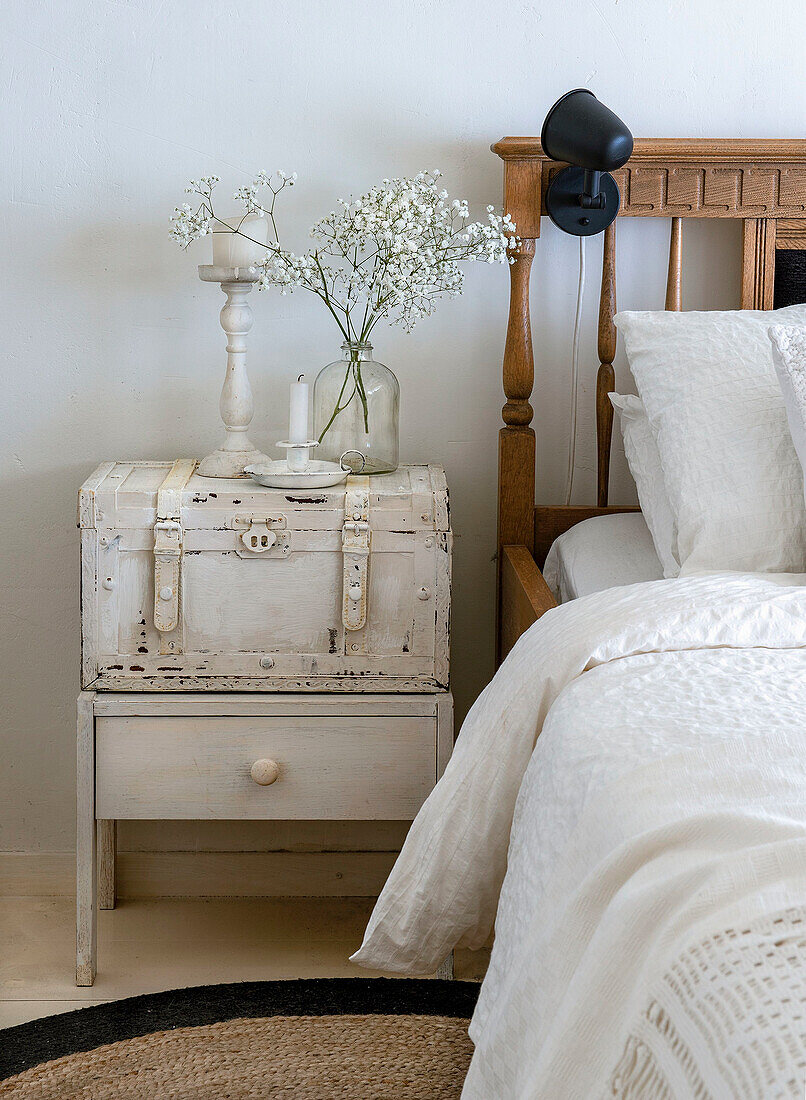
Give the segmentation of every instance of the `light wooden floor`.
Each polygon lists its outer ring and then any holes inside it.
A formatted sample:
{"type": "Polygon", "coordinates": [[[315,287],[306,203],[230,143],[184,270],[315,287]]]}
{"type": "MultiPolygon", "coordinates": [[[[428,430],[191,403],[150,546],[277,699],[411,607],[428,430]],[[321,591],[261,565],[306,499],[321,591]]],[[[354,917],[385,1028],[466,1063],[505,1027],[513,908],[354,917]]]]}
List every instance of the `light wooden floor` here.
{"type": "MultiPolygon", "coordinates": [[[[138,994],[201,984],[306,977],[373,976],[371,972],[352,965],[347,958],[358,946],[374,900],[370,898],[275,898],[123,900],[114,911],[100,912],[98,977],[93,987],[79,990],[74,984],[74,900],[69,897],[0,897],[0,1028],[39,1017],[138,994]]],[[[480,981],[486,969],[489,952],[457,952],[456,978],[480,981]]]]}

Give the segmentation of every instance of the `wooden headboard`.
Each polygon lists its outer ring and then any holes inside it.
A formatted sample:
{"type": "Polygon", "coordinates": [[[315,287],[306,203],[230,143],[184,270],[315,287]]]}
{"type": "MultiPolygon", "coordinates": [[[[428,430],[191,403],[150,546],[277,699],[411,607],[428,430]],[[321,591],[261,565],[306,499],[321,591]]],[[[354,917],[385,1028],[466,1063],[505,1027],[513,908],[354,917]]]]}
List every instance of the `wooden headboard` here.
{"type": "MultiPolygon", "coordinates": [[[[614,175],[621,194],[619,217],[670,218],[670,247],[665,309],[681,309],[682,218],[730,218],[743,220],[743,240],[740,308],[767,309],[806,299],[806,139],[646,139],[636,141],[630,161],[614,175]]],[[[605,231],[598,332],[599,367],[596,388],[597,498],[595,507],[564,507],[535,506],[535,435],[531,425],[534,364],[530,324],[529,281],[549,181],[564,166],[545,157],[538,138],[506,137],[491,147],[504,163],[504,206],[515,222],[521,243],[512,254],[510,307],[503,366],[504,425],[499,434],[498,527],[499,595],[498,655],[502,656],[501,569],[504,547],[523,547],[541,567],[553,539],[583,518],[625,508],[609,506],[608,494],[613,411],[606,394],[614,388],[616,285],[615,281],[617,220],[605,231]]]]}

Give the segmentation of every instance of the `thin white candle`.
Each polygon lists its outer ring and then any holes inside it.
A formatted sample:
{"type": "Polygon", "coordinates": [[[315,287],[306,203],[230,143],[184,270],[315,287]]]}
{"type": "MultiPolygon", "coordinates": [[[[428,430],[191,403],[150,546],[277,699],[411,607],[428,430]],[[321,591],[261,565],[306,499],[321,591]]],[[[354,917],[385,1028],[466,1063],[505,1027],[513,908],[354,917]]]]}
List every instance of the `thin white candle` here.
{"type": "Polygon", "coordinates": [[[304,375],[300,375],[298,380],[290,385],[290,409],[288,442],[295,444],[304,444],[308,442],[308,429],[309,387],[307,383],[303,381],[304,375]]]}
{"type": "Polygon", "coordinates": [[[240,213],[213,222],[213,265],[217,267],[234,268],[244,268],[254,265],[265,255],[269,228],[268,218],[258,212],[246,215],[240,213]],[[240,233],[234,232],[238,228],[240,233]]]}
{"type": "Polygon", "coordinates": [[[309,390],[308,384],[303,381],[304,375],[300,375],[297,381],[290,386],[290,396],[289,433],[288,442],[299,446],[289,447],[287,451],[287,464],[289,469],[294,472],[301,472],[308,468],[309,448],[304,445],[308,443],[308,424],[309,390]]]}

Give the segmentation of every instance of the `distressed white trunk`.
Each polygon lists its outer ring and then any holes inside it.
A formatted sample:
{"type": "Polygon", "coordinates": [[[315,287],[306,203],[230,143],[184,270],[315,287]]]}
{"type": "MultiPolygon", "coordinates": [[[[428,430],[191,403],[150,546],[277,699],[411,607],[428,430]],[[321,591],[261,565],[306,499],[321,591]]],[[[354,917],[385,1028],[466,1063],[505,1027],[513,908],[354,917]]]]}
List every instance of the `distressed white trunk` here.
{"type": "Polygon", "coordinates": [[[82,529],[83,685],[97,690],[440,691],[448,686],[451,537],[444,472],[438,467],[402,467],[394,473],[367,479],[370,552],[365,578],[366,620],[359,629],[351,629],[346,563],[355,561],[355,540],[343,536],[355,513],[345,514],[345,492],[361,493],[351,478],[348,486],[305,492],[271,489],[249,482],[209,481],[192,472],[192,463],[105,463],[81,489],[79,515],[82,529]],[[157,566],[154,543],[161,537],[166,554],[157,566]],[[179,526],[180,549],[177,557],[174,524],[179,526]]]}

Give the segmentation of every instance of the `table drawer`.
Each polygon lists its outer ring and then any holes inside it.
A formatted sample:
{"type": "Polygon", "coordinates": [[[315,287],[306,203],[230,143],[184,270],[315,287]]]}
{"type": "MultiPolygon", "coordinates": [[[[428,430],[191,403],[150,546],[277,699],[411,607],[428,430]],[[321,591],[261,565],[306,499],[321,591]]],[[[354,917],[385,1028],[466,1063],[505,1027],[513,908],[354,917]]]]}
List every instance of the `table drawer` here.
{"type": "MultiPolygon", "coordinates": [[[[427,717],[167,717],[97,717],[96,722],[96,814],[97,818],[208,819],[413,819],[436,782],[436,719],[427,717]],[[277,779],[264,786],[251,777],[253,763],[264,760],[277,763],[277,779]]],[[[271,779],[273,768],[255,769],[260,778],[271,779]]]]}

